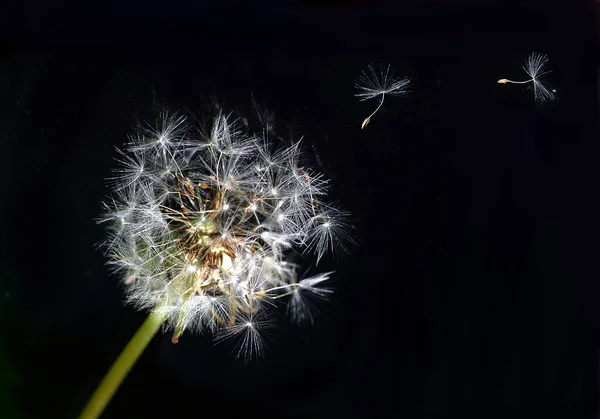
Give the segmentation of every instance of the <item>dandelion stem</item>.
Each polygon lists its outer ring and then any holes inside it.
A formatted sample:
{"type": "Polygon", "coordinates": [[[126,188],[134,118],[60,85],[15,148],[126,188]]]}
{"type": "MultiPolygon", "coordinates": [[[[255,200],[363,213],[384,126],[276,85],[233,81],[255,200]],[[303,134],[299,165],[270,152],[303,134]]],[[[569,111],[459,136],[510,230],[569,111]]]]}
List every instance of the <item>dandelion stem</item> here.
{"type": "Polygon", "coordinates": [[[366,118],[365,119],[362,124],[361,129],[365,129],[364,128],[370,121],[371,117],[375,115],[381,107],[384,101],[385,96],[385,92],[382,92],[381,95],[381,100],[378,106],[373,113],[372,113],[366,118]]]}
{"type": "Polygon", "coordinates": [[[381,107],[384,101],[385,95],[385,93],[382,93],[382,97],[379,105],[375,110],[369,117],[370,118],[375,115],[375,114],[381,107]]]}
{"type": "Polygon", "coordinates": [[[79,418],[82,419],[94,419],[99,417],[141,354],[159,329],[165,317],[164,315],[151,313],[143,323],[113,364],[86,405],[79,418]]]}
{"type": "Polygon", "coordinates": [[[290,283],[288,284],[274,287],[264,290],[264,293],[268,293],[276,290],[283,289],[287,289],[293,287],[297,287],[301,285],[298,283],[290,283]]]}
{"type": "Polygon", "coordinates": [[[504,84],[508,83],[519,84],[526,84],[531,82],[535,80],[533,78],[525,81],[515,81],[507,79],[501,79],[496,83],[504,84]]]}

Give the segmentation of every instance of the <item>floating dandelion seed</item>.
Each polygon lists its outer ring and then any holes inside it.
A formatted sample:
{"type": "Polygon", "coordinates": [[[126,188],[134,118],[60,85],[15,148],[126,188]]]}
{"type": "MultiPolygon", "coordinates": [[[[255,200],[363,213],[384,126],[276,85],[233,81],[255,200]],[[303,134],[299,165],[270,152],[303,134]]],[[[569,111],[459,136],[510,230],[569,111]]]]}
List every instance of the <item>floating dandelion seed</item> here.
{"type": "Polygon", "coordinates": [[[502,84],[510,83],[517,84],[524,84],[533,83],[534,99],[537,105],[542,106],[554,100],[555,96],[556,90],[549,87],[549,80],[548,76],[551,71],[547,68],[548,56],[544,54],[534,52],[529,55],[523,68],[530,78],[530,79],[522,81],[515,81],[503,78],[498,80],[497,83],[502,84]]]}
{"type": "Polygon", "coordinates": [[[154,333],[162,326],[173,331],[172,340],[176,344],[185,331],[211,332],[217,342],[231,342],[234,347],[234,354],[247,360],[262,353],[264,328],[271,325],[272,306],[281,301],[288,301],[288,312],[293,321],[313,320],[315,297],[325,298],[332,291],[321,287],[332,272],[305,279],[298,278],[296,265],[288,261],[289,251],[315,252],[317,263],[326,252],[343,253],[352,240],[345,212],[326,201],[329,183],[321,174],[301,164],[301,148],[299,142],[285,147],[273,147],[271,130],[258,130],[260,136],[242,131],[242,123],[219,112],[211,128],[199,138],[193,137],[185,119],[176,115],[162,115],[156,129],[145,129],[141,135],[133,137],[120,154],[120,166],[111,182],[114,194],[104,202],[105,214],[100,222],[108,224],[109,234],[104,246],[112,267],[122,276],[128,301],[138,309],[149,310],[151,315],[134,338],[114,365],[81,417],[94,418],[100,413],[127,372],[120,358],[126,357],[131,366],[154,333]]]}
{"type": "Polygon", "coordinates": [[[400,79],[395,77],[390,65],[386,67],[382,66],[378,73],[371,63],[369,66],[369,74],[363,71],[355,83],[354,87],[360,91],[354,95],[361,101],[367,100],[381,96],[379,106],[362,122],[361,129],[364,129],[374,115],[382,106],[386,95],[398,97],[405,95],[408,91],[408,87],[410,83],[410,79],[406,77],[400,79]]]}

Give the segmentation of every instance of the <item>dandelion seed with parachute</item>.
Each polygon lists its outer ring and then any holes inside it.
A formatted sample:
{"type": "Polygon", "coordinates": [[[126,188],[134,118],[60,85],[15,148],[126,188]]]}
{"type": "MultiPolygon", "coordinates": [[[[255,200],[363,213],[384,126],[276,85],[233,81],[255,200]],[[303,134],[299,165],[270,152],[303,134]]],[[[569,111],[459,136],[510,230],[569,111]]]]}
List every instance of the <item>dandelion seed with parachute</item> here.
{"type": "Polygon", "coordinates": [[[511,80],[504,78],[498,80],[497,83],[502,84],[512,83],[513,84],[533,84],[534,98],[536,104],[542,106],[547,104],[555,99],[556,90],[551,88],[550,85],[549,75],[551,71],[548,67],[548,55],[534,52],[528,57],[523,68],[530,78],[528,80],[518,81],[511,80]]]}
{"type": "Polygon", "coordinates": [[[367,117],[366,117],[361,125],[361,129],[365,128],[372,118],[379,110],[383,104],[386,95],[394,97],[402,97],[408,92],[410,81],[408,77],[401,78],[395,77],[394,73],[390,65],[385,66],[381,66],[379,73],[371,63],[368,67],[369,73],[363,71],[356,81],[354,86],[359,92],[354,95],[361,101],[372,99],[381,96],[380,102],[377,108],[367,117]]]}

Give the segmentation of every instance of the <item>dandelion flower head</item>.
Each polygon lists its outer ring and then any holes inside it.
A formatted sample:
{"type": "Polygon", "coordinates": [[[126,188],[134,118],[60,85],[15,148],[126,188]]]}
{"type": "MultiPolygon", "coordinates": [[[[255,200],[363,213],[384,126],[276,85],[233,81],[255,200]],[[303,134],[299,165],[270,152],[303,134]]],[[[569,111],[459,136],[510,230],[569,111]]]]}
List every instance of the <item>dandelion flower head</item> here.
{"type": "Polygon", "coordinates": [[[328,182],[319,172],[303,166],[300,143],[276,147],[269,130],[263,130],[259,136],[251,132],[237,119],[219,112],[207,130],[195,130],[184,116],[163,113],[154,127],[141,129],[119,152],[119,166],[111,180],[112,194],[104,203],[105,214],[100,221],[108,224],[109,235],[104,245],[112,266],[122,276],[128,301],[140,309],[147,309],[165,316],[165,327],[174,331],[172,340],[176,343],[184,330],[211,331],[218,340],[239,337],[238,355],[258,354],[262,351],[261,328],[271,322],[270,309],[279,301],[287,301],[289,314],[294,321],[313,320],[314,298],[326,298],[332,290],[322,286],[332,272],[299,279],[297,265],[289,261],[291,252],[314,252],[317,262],[326,253],[343,253],[351,240],[349,227],[345,222],[346,212],[327,202],[328,182]]]}

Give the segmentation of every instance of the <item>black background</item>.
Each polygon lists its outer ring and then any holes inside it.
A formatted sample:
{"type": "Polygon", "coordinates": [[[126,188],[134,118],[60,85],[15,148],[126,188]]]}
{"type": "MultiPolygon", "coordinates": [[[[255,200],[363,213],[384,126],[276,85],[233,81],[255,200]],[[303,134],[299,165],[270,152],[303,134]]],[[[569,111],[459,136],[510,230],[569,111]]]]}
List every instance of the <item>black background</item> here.
{"type": "Polygon", "coordinates": [[[345,260],[325,260],[320,270],[336,269],[336,294],[312,328],[292,328],[282,318],[265,358],[246,366],[208,338],[184,333],[179,345],[171,345],[169,334],[155,337],[102,417],[266,418],[385,417],[435,418],[594,417],[597,393],[597,222],[598,212],[597,39],[591,4],[530,2],[519,5],[492,1],[302,3],[184,2],[22,2],[2,13],[0,72],[1,267],[0,418],[75,418],[103,375],[145,316],[124,305],[117,279],[108,275],[103,256],[94,247],[105,234],[95,222],[118,144],[122,145],[138,120],[151,120],[154,103],[202,115],[214,97],[233,110],[247,109],[252,97],[275,112],[281,136],[305,137],[308,151],[335,184],[334,197],[352,212],[358,244],[345,260]],[[356,101],[353,83],[370,62],[387,64],[412,79],[412,93],[402,100],[389,99],[364,131],[359,125],[378,103],[356,101]],[[524,79],[523,62],[531,51],[548,53],[559,101],[544,109],[535,109],[532,92],[521,86],[495,84],[498,78],[524,79]]]}

